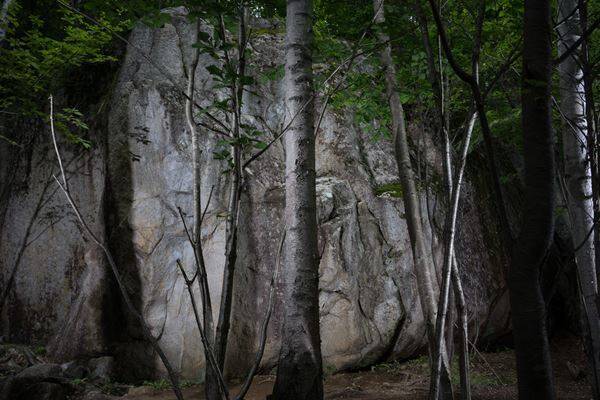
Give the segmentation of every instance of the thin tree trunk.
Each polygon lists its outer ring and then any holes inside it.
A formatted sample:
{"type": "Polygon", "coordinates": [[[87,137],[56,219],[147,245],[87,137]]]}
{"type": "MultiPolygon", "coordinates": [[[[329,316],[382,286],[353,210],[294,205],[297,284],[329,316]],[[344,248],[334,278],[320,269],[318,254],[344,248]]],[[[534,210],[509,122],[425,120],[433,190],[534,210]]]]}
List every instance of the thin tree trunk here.
{"type": "MultiPolygon", "coordinates": [[[[468,345],[469,341],[468,330],[468,311],[462,283],[458,266],[458,262],[454,251],[452,257],[452,273],[451,271],[452,285],[459,324],[458,327],[459,337],[458,350],[459,364],[460,386],[460,396],[461,400],[471,400],[471,391],[469,361],[469,350],[468,345]]],[[[466,134],[462,157],[460,162],[462,170],[466,164],[467,153],[472,135],[477,114],[473,113],[472,117],[468,124],[466,134]]]]}
{"type": "Polygon", "coordinates": [[[458,77],[470,87],[478,116],[483,137],[492,185],[493,194],[495,198],[496,211],[500,225],[501,236],[504,247],[508,253],[512,248],[512,233],[504,200],[500,181],[499,170],[494,149],[491,129],[487,118],[485,102],[485,94],[482,90],[477,75],[478,62],[481,45],[481,38],[484,15],[485,0],[480,0],[478,6],[479,7],[477,16],[475,37],[472,56],[472,68],[471,73],[466,72],[458,63],[454,57],[442,22],[441,17],[436,5],[435,0],[429,0],[429,2],[440,38],[443,50],[450,65],[458,77]]]}
{"type": "MultiPolygon", "coordinates": [[[[436,69],[435,60],[430,39],[426,15],[419,1],[415,1],[415,9],[427,58],[428,73],[436,102],[438,131],[444,139],[445,157],[444,167],[446,178],[448,198],[449,204],[452,198],[453,182],[451,163],[451,149],[449,137],[449,120],[446,110],[442,78],[442,49],[440,36],[438,35],[439,44],[438,55],[439,68],[436,69]]],[[[453,293],[453,298],[457,308],[459,323],[459,343],[458,347],[461,399],[470,400],[471,396],[469,370],[468,339],[468,320],[463,288],[459,273],[456,257],[452,253],[452,264],[451,273],[453,293]]],[[[465,141],[467,150],[477,114],[475,112],[468,124],[465,141]]],[[[449,318],[448,329],[447,341],[448,346],[453,339],[453,320],[449,318]]],[[[466,162],[466,153],[460,163],[466,162]]],[[[452,359],[450,353],[448,359],[452,359]]],[[[440,373],[436,370],[435,375],[440,373]]]]}
{"type": "MultiPolygon", "coordinates": [[[[433,281],[435,272],[433,266],[432,256],[425,245],[425,237],[422,225],[418,194],[416,188],[415,178],[410,158],[404,114],[397,87],[395,67],[392,58],[388,35],[383,32],[383,24],[385,20],[384,5],[383,0],[373,0],[374,10],[377,14],[375,23],[379,26],[377,35],[379,43],[387,43],[382,48],[380,59],[385,69],[385,76],[386,92],[392,116],[392,129],[395,140],[395,155],[402,187],[406,219],[410,237],[418,289],[429,341],[429,346],[432,359],[436,344],[435,339],[435,325],[437,310],[433,281]]],[[[442,385],[441,398],[452,398],[452,389],[450,381],[450,367],[446,352],[445,341],[442,341],[442,362],[441,379],[442,385]]]]}
{"type": "MultiPolygon", "coordinates": [[[[436,58],[433,52],[433,47],[430,39],[427,18],[424,10],[421,4],[420,0],[416,0],[414,3],[415,14],[417,18],[427,61],[427,66],[430,84],[431,84],[436,104],[436,124],[441,137],[443,137],[446,126],[445,122],[444,111],[443,90],[441,76],[441,68],[436,68],[436,58]]],[[[439,62],[441,63],[441,58],[439,58],[439,62]]]]}
{"type": "Polygon", "coordinates": [[[275,289],[279,274],[282,248],[285,240],[285,227],[281,238],[276,256],[273,274],[272,275],[269,290],[268,303],[264,318],[261,325],[259,341],[259,347],[255,356],[254,362],[244,381],[236,398],[236,400],[240,400],[244,398],[252,383],[252,381],[260,365],[264,352],[266,346],[268,325],[275,305],[275,289]]]}
{"type": "Polygon", "coordinates": [[[555,395],[546,325],[546,311],[539,281],[540,271],[551,243],[554,230],[554,192],[555,172],[550,100],[551,96],[551,43],[552,29],[549,0],[525,0],[522,86],[522,118],[525,185],[525,198],[520,233],[512,257],[512,262],[508,281],[517,366],[519,400],[554,400],[555,395]]]}
{"type": "MultiPolygon", "coordinates": [[[[455,270],[453,279],[456,284],[458,297],[463,296],[460,306],[463,312],[465,311],[464,296],[454,252],[455,235],[462,180],[463,179],[467,156],[475,118],[475,114],[470,120],[463,146],[455,183],[451,183],[452,175],[449,153],[446,157],[445,163],[448,170],[450,184],[448,189],[451,200],[450,208],[445,226],[445,242],[444,263],[442,273],[442,285],[436,324],[436,342],[433,374],[431,379],[430,398],[437,399],[440,392],[440,376],[442,365],[442,355],[441,351],[444,338],[444,328],[451,284],[452,270],[455,270]]],[[[464,340],[467,336],[465,325],[461,325],[461,348],[463,358],[467,352],[467,348],[464,344],[464,340]]],[[[461,386],[462,399],[470,397],[470,388],[461,386]]],[[[469,376],[462,376],[467,370],[461,372],[461,381],[467,382],[469,376]]],[[[445,138],[447,148],[449,148],[449,139],[447,134],[445,138]]],[[[461,320],[465,317],[463,313],[461,320]]]]}
{"type": "MultiPolygon", "coordinates": [[[[586,113],[587,141],[588,154],[590,165],[592,188],[592,194],[593,214],[595,223],[594,228],[594,239],[595,261],[597,278],[596,283],[600,282],[600,232],[597,225],[600,220],[600,177],[598,151],[597,119],[593,86],[594,82],[594,69],[590,61],[589,54],[589,41],[587,37],[584,37],[581,46],[581,53],[579,59],[583,71],[584,98],[586,106],[586,113]]],[[[579,32],[586,32],[588,29],[588,3],[584,0],[579,0],[580,24],[579,32]]]]}
{"type": "Polygon", "coordinates": [[[471,400],[471,392],[470,375],[468,342],[469,344],[468,331],[468,318],[466,302],[458,267],[458,263],[454,255],[452,266],[452,280],[457,310],[459,325],[459,335],[458,350],[459,364],[460,386],[460,396],[461,400],[471,400]]]}
{"type": "MultiPolygon", "coordinates": [[[[186,96],[185,108],[187,124],[191,134],[193,179],[193,206],[194,220],[192,234],[192,244],[198,276],[197,279],[202,302],[203,329],[206,343],[205,350],[205,392],[208,399],[216,398],[213,394],[220,393],[217,378],[217,372],[213,370],[213,366],[208,362],[211,356],[208,349],[214,347],[213,315],[207,276],[202,247],[201,230],[202,215],[201,192],[201,154],[199,133],[193,115],[193,109],[195,89],[195,76],[200,54],[200,49],[196,47],[191,64],[188,68],[187,73],[188,82],[186,96]]],[[[200,22],[199,19],[196,23],[196,33],[200,31],[200,22]]]]}
{"type": "Polygon", "coordinates": [[[228,390],[225,384],[223,377],[217,367],[215,358],[212,349],[208,343],[198,310],[193,291],[193,280],[198,278],[197,270],[192,279],[190,280],[182,264],[177,259],[177,264],[184,279],[187,288],[191,303],[193,312],[199,333],[201,337],[201,341],[205,349],[207,369],[209,364],[212,370],[218,378],[219,388],[220,386],[220,392],[226,400],[228,397],[228,390]]]}
{"type": "Polygon", "coordinates": [[[288,0],[286,21],[285,74],[285,101],[287,118],[295,118],[285,138],[286,162],[286,199],[285,210],[286,236],[284,248],[283,281],[283,306],[284,320],[282,330],[278,369],[272,398],[279,400],[318,400],[323,398],[323,380],[319,325],[316,198],[315,177],[315,150],[313,106],[304,107],[313,94],[312,53],[312,0],[288,0]]]}
{"type": "MultiPolygon", "coordinates": [[[[242,187],[242,165],[240,144],[236,142],[230,147],[232,176],[229,186],[229,199],[227,211],[226,228],[225,261],[222,284],[221,299],[215,337],[215,351],[219,370],[224,371],[227,351],[227,343],[230,326],[235,266],[237,261],[237,250],[238,228],[242,187]]],[[[233,122],[231,136],[234,141],[240,138],[240,130],[242,106],[243,84],[241,78],[235,80],[230,88],[233,107],[233,122]]],[[[246,7],[241,4],[239,16],[238,43],[238,67],[237,71],[238,77],[244,76],[246,63],[244,51],[246,46],[246,7]]],[[[226,40],[224,19],[221,15],[221,32],[222,40],[226,40]]],[[[225,53],[226,62],[232,65],[226,50],[225,53]]],[[[213,395],[218,394],[213,390],[218,388],[212,383],[213,395]]]]}
{"type": "MultiPolygon", "coordinates": [[[[595,400],[600,399],[600,319],[596,300],[598,295],[597,276],[594,245],[594,213],[590,161],[593,148],[588,148],[588,130],[586,116],[586,102],[582,69],[576,52],[559,65],[561,108],[562,115],[569,121],[563,125],[562,133],[564,156],[564,171],[567,190],[567,198],[572,236],[575,248],[575,256],[581,291],[582,311],[582,323],[587,337],[586,344],[591,373],[591,381],[595,400]]],[[[572,46],[580,37],[580,30],[578,0],[559,0],[558,20],[563,22],[558,26],[559,40],[558,44],[559,55],[572,46]]]]}

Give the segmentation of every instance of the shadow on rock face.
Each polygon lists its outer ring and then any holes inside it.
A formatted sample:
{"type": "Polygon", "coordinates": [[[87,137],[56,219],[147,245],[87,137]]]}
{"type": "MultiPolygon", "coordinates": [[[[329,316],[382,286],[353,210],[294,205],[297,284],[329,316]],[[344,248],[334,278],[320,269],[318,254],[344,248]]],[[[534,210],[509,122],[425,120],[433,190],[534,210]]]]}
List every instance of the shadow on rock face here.
{"type": "MultiPolygon", "coordinates": [[[[132,230],[128,222],[132,207],[133,192],[132,185],[132,168],[131,163],[135,162],[131,154],[128,143],[128,137],[115,137],[110,129],[107,146],[107,172],[105,202],[105,216],[107,231],[107,243],[120,270],[121,275],[135,308],[141,313],[142,302],[141,298],[142,286],[134,249],[132,230]]],[[[135,381],[154,376],[154,357],[150,345],[144,337],[142,328],[136,318],[130,313],[113,276],[109,273],[109,285],[103,300],[103,321],[104,335],[109,345],[110,353],[114,354],[117,374],[121,381],[135,381]]],[[[121,135],[125,136],[129,129],[127,125],[120,130],[121,135]]]]}

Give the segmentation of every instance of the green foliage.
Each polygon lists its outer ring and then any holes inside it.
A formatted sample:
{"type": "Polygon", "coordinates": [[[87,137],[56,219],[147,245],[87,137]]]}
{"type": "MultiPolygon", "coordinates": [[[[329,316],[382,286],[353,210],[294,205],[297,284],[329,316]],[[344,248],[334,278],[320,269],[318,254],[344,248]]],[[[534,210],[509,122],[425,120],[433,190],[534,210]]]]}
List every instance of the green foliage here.
{"type": "Polygon", "coordinates": [[[391,118],[384,94],[385,90],[380,71],[375,71],[371,73],[350,72],[346,77],[347,86],[344,89],[333,94],[329,104],[333,110],[351,112],[355,123],[366,133],[374,139],[387,138],[391,137],[388,127],[391,125],[391,118]]]}
{"type": "MultiPolygon", "coordinates": [[[[91,22],[81,15],[66,8],[54,1],[43,1],[36,3],[34,7],[28,3],[14,1],[9,11],[6,37],[0,47],[0,112],[18,118],[47,120],[48,96],[53,93],[61,93],[74,71],[84,66],[118,61],[111,53],[110,47],[113,42],[112,32],[124,30],[130,21],[111,24],[102,14],[94,16],[101,26],[91,22]]],[[[75,107],[67,107],[56,112],[57,130],[66,135],[69,140],[86,148],[90,147],[92,143],[80,136],[87,128],[83,116],[75,107]]],[[[0,132],[1,136],[11,143],[20,143],[20,138],[7,132],[0,132]]]]}
{"type": "Polygon", "coordinates": [[[151,381],[144,381],[142,385],[151,387],[156,390],[164,390],[172,388],[170,382],[165,379],[159,379],[161,380],[151,381]]]}
{"type": "Polygon", "coordinates": [[[102,393],[115,396],[121,396],[125,395],[128,389],[128,386],[112,381],[108,381],[100,384],[96,385],[102,393]]]}
{"type": "Polygon", "coordinates": [[[375,365],[371,367],[371,371],[374,372],[381,372],[395,375],[400,374],[402,369],[403,369],[403,365],[401,362],[395,361],[391,361],[393,362],[388,362],[375,365]]]}
{"type": "MultiPolygon", "coordinates": [[[[476,356],[472,355],[470,370],[471,385],[475,387],[494,387],[508,385],[514,385],[516,382],[514,371],[506,370],[491,371],[489,365],[476,364],[476,356]],[[496,374],[501,374],[499,380],[496,374]]],[[[414,375],[427,375],[429,372],[429,359],[427,355],[425,355],[406,361],[395,361],[378,364],[371,367],[371,371],[393,375],[401,375],[408,372],[414,375]]],[[[451,367],[451,381],[454,386],[460,385],[460,378],[458,360],[453,360],[451,367]]]]}
{"type": "Polygon", "coordinates": [[[89,128],[87,124],[83,121],[84,115],[75,108],[63,108],[62,111],[54,114],[55,120],[55,126],[56,130],[64,134],[69,141],[74,144],[79,145],[85,149],[90,149],[92,146],[92,142],[88,140],[76,133],[77,132],[87,131],[89,128]]]}
{"type": "Polygon", "coordinates": [[[33,350],[34,354],[35,354],[39,356],[44,356],[46,353],[46,348],[43,346],[36,346],[33,350]]]}
{"type": "Polygon", "coordinates": [[[518,179],[518,174],[515,172],[512,173],[499,176],[501,184],[508,184],[512,182],[517,179],[518,179]]]}
{"type": "Polygon", "coordinates": [[[323,373],[325,377],[328,377],[332,375],[336,372],[337,368],[336,369],[335,365],[329,364],[327,364],[323,366],[323,373]]]}
{"type": "Polygon", "coordinates": [[[400,183],[390,183],[386,184],[376,187],[374,190],[375,195],[379,196],[383,196],[385,195],[390,196],[396,198],[403,198],[403,192],[400,183]]]}
{"type": "Polygon", "coordinates": [[[258,80],[258,84],[265,84],[269,82],[278,81],[283,79],[285,71],[283,65],[278,65],[280,66],[275,66],[267,68],[259,75],[258,80]]]}
{"type": "Polygon", "coordinates": [[[59,27],[48,26],[52,23],[41,15],[31,14],[22,22],[20,14],[28,11],[21,8],[18,2],[10,10],[9,27],[4,45],[0,48],[0,109],[36,115],[39,111],[39,99],[46,99],[48,94],[55,90],[59,90],[70,72],[75,68],[85,64],[101,63],[116,60],[110,55],[105,51],[112,40],[111,34],[104,29],[89,22],[84,17],[69,10],[61,9],[53,10],[59,21],[54,21],[59,27]]]}
{"type": "Polygon", "coordinates": [[[559,218],[562,217],[566,217],[568,214],[568,210],[565,206],[559,205],[555,207],[554,213],[555,217],[559,218]]]}
{"type": "Polygon", "coordinates": [[[202,381],[198,380],[182,380],[180,384],[182,388],[192,387],[197,386],[202,384],[202,381]]]}
{"type": "MultiPolygon", "coordinates": [[[[158,379],[160,380],[148,381],[144,381],[141,386],[147,386],[152,388],[155,390],[171,390],[171,384],[169,380],[165,379],[158,379]]],[[[185,388],[197,386],[203,383],[197,380],[183,380],[179,382],[181,388],[185,388]]]]}
{"type": "Polygon", "coordinates": [[[398,361],[398,360],[377,364],[371,367],[371,371],[376,372],[381,372],[394,375],[399,375],[403,373],[408,370],[415,374],[425,373],[428,372],[429,367],[428,366],[429,360],[427,354],[419,357],[405,361],[398,361]]]}

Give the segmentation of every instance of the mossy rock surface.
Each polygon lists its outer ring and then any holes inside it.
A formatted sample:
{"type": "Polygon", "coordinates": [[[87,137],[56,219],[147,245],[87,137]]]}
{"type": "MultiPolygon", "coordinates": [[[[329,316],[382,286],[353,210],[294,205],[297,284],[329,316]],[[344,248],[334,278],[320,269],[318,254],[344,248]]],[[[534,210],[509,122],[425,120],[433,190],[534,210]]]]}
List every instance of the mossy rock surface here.
{"type": "Polygon", "coordinates": [[[374,189],[375,195],[379,196],[383,196],[385,195],[396,198],[403,198],[403,192],[400,183],[390,183],[388,184],[380,185],[374,189]]]}

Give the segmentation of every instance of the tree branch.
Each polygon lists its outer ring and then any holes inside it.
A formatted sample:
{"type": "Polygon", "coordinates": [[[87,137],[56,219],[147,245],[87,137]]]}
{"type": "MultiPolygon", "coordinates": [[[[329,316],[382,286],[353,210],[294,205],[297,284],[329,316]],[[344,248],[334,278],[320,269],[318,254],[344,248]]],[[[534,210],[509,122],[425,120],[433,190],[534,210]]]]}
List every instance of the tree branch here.
{"type": "Polygon", "coordinates": [[[434,0],[428,0],[432,11],[435,22],[441,41],[444,52],[449,63],[459,78],[470,85],[472,85],[474,80],[473,76],[463,69],[458,63],[454,57],[453,53],[450,47],[447,37],[445,29],[441,20],[441,17],[438,11],[434,0]]]}
{"type": "Polygon", "coordinates": [[[142,314],[135,307],[128,293],[118,268],[111,253],[106,246],[93,232],[83,217],[70,192],[64,170],[62,161],[55,134],[53,120],[53,99],[50,95],[50,109],[51,135],[60,170],[62,181],[54,175],[52,176],[64,194],[68,202],[84,230],[94,243],[103,251],[108,262],[122,296],[130,312],[137,320],[141,326],[144,335],[161,359],[169,377],[173,391],[178,400],[184,400],[183,396],[179,386],[178,378],[168,359],[157,341],[153,336],[142,314]]]}
{"type": "Polygon", "coordinates": [[[254,363],[249,372],[235,400],[242,400],[245,396],[251,385],[253,379],[257,371],[263,356],[266,344],[267,334],[267,330],[274,306],[275,296],[275,288],[280,268],[281,254],[285,238],[286,230],[284,226],[275,261],[275,268],[270,282],[269,295],[269,300],[268,305],[263,322],[261,327],[260,342],[259,348],[256,354],[254,363]]]}
{"type": "Polygon", "coordinates": [[[600,18],[597,18],[581,36],[566,50],[557,58],[553,60],[552,65],[556,66],[560,64],[566,60],[586,39],[589,36],[600,26],[600,18]]]}

